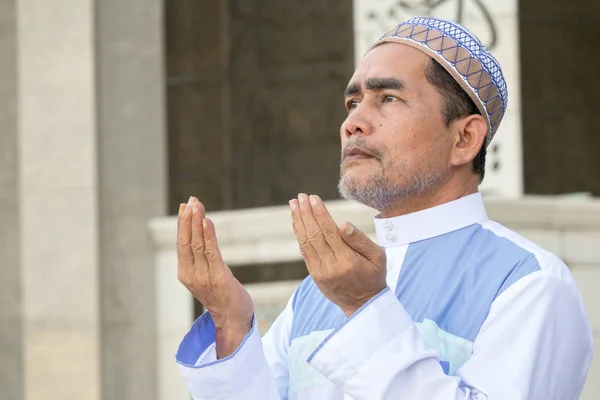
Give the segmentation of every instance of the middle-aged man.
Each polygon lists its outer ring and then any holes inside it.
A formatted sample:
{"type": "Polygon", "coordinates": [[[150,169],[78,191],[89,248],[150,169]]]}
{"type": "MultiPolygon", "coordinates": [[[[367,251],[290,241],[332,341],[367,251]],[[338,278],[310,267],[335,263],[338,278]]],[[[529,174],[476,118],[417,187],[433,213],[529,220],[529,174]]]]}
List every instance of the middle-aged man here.
{"type": "Polygon", "coordinates": [[[379,246],[348,222],[338,228],[319,197],[301,194],[290,203],[294,231],[310,275],[302,283],[262,340],[256,326],[252,299],[220,257],[214,226],[195,197],[180,208],[178,223],[178,268],[180,280],[207,309],[183,339],[176,357],[193,398],[267,400],[285,399],[440,400],[574,400],[580,395],[592,358],[592,334],[578,289],[567,267],[555,256],[488,218],[477,187],[484,175],[485,150],[497,130],[507,106],[506,85],[498,62],[468,30],[451,22],[429,18],[415,18],[401,24],[373,44],[359,64],[344,94],[348,115],[341,127],[342,160],[339,188],[344,198],[356,200],[381,212],[374,220],[379,246]]]}

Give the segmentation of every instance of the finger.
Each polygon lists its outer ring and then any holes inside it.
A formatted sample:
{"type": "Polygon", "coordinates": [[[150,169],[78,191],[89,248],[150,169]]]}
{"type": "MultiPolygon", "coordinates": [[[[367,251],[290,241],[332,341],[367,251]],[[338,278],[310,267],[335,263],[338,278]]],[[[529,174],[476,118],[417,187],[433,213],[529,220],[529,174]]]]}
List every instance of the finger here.
{"type": "Polygon", "coordinates": [[[293,199],[289,201],[292,219],[292,224],[293,230],[299,244],[300,251],[311,273],[311,268],[315,267],[319,261],[318,256],[309,239],[300,213],[299,204],[297,199],[293,199]]]}
{"type": "Polygon", "coordinates": [[[192,218],[192,204],[193,200],[191,197],[183,211],[178,228],[177,241],[177,250],[179,267],[182,268],[192,266],[194,262],[193,255],[191,248],[191,238],[192,234],[191,230],[192,218]]]}
{"type": "MultiPolygon", "coordinates": [[[[180,239],[180,230],[181,220],[186,207],[186,203],[180,203],[179,208],[177,220],[177,247],[176,245],[178,261],[180,257],[179,241],[180,239]]],[[[181,267],[182,263],[178,263],[178,267],[181,267]]]]}
{"type": "MultiPolygon", "coordinates": [[[[179,208],[177,220],[177,241],[179,241],[180,228],[182,216],[185,210],[186,204],[187,203],[180,203],[179,208]]],[[[179,256],[179,248],[177,248],[178,254],[179,256]]]]}
{"type": "Polygon", "coordinates": [[[383,262],[385,265],[385,251],[383,251],[381,247],[371,240],[366,234],[359,230],[347,221],[341,228],[341,236],[345,243],[368,260],[379,266],[383,262]]]}
{"type": "Polygon", "coordinates": [[[322,231],[313,214],[309,199],[306,194],[300,194],[298,198],[299,204],[300,214],[306,230],[307,237],[321,260],[326,263],[330,262],[336,258],[331,248],[325,239],[322,231]]]}
{"type": "Polygon", "coordinates": [[[213,222],[209,218],[204,218],[202,222],[203,228],[204,241],[205,245],[204,252],[208,265],[209,269],[215,270],[221,268],[225,266],[220,250],[219,250],[215,227],[213,222]]]}
{"type": "Polygon", "coordinates": [[[322,233],[323,237],[332,249],[334,251],[342,251],[347,249],[347,246],[341,237],[340,230],[328,211],[323,201],[316,195],[311,195],[309,198],[313,215],[322,233]]]}
{"type": "Polygon", "coordinates": [[[204,252],[205,250],[205,245],[202,222],[205,216],[204,206],[196,199],[194,198],[192,216],[192,226],[191,247],[196,268],[206,268],[206,260],[204,252]]]}
{"type": "Polygon", "coordinates": [[[185,209],[186,203],[180,203],[179,208],[177,222],[178,232],[179,230],[179,226],[181,219],[183,213],[185,209]]]}

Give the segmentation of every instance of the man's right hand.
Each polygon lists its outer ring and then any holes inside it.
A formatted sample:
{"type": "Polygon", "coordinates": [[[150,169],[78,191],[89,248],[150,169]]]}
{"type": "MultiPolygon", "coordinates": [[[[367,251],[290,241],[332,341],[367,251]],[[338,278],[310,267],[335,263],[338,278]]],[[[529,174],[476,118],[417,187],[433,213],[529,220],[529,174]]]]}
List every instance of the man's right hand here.
{"type": "Polygon", "coordinates": [[[247,291],[233,275],[230,269],[223,261],[217,242],[214,225],[211,220],[205,217],[205,209],[198,199],[191,197],[187,204],[181,204],[178,215],[177,236],[178,279],[209,312],[213,320],[216,330],[216,347],[218,359],[231,355],[239,346],[251,328],[254,311],[253,301],[247,291]]]}

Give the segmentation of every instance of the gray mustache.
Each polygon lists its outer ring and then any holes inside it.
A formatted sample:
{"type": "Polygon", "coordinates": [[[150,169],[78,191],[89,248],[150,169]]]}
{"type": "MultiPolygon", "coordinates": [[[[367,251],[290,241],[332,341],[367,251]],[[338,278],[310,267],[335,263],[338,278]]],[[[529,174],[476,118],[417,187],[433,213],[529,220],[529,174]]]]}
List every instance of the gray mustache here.
{"type": "Polygon", "coordinates": [[[349,149],[355,149],[363,151],[368,153],[378,160],[381,160],[382,156],[382,152],[378,149],[367,146],[363,139],[357,139],[354,141],[349,143],[342,149],[341,156],[343,159],[343,154],[349,149]]]}

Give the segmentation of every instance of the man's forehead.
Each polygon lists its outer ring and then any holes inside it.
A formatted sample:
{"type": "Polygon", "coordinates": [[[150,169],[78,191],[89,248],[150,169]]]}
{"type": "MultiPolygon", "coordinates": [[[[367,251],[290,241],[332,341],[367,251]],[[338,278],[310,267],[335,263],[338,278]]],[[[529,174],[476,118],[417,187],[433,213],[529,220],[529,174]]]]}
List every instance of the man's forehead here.
{"type": "Polygon", "coordinates": [[[366,79],[385,76],[394,77],[407,80],[407,74],[418,74],[423,72],[427,61],[431,58],[419,50],[403,44],[393,43],[384,43],[373,49],[359,62],[351,79],[351,82],[363,83],[366,79]]]}

